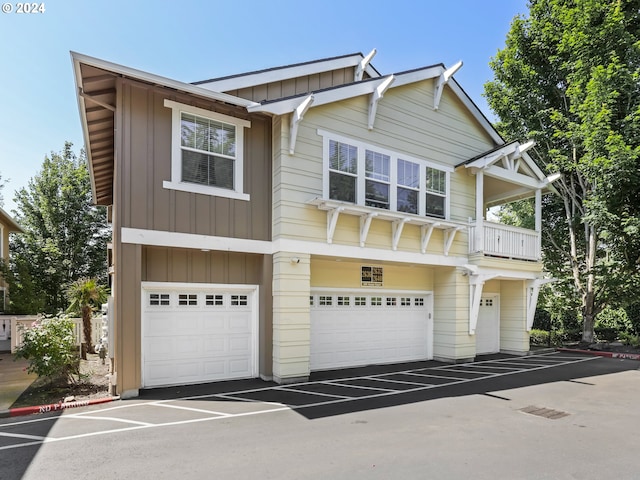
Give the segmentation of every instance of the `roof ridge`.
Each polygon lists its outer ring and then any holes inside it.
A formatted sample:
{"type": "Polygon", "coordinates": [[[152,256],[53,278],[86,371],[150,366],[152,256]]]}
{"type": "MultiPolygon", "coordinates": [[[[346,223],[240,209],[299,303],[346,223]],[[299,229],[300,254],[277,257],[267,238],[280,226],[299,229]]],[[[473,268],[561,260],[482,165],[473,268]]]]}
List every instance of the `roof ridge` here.
{"type": "Polygon", "coordinates": [[[363,52],[354,52],[354,53],[342,55],[297,63],[286,65],[273,67],[252,71],[229,75],[210,79],[191,82],[192,85],[197,85],[225,80],[264,73],[279,70],[296,67],[330,61],[350,57],[355,55],[359,55],[364,58],[363,52]]]}

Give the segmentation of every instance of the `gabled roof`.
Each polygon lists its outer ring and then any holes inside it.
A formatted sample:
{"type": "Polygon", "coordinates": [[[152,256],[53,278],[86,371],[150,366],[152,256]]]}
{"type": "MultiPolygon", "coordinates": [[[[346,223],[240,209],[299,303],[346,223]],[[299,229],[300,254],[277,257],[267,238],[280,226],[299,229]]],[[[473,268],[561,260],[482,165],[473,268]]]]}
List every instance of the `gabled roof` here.
{"type": "Polygon", "coordinates": [[[9,232],[17,232],[24,233],[23,229],[18,224],[6,211],[0,208],[0,222],[7,227],[9,232]]]}
{"type": "MultiPolygon", "coordinates": [[[[284,66],[271,68],[195,82],[192,84],[218,92],[222,92],[251,87],[308,75],[312,75],[342,68],[357,67],[365,58],[361,52],[351,54],[284,66]]],[[[371,65],[367,62],[363,70],[371,77],[379,77],[380,73],[371,65]]]]}
{"type": "MultiPolygon", "coordinates": [[[[311,106],[317,106],[335,102],[367,94],[375,94],[376,90],[388,81],[384,88],[393,88],[430,79],[438,79],[436,88],[444,88],[444,84],[448,85],[452,91],[465,106],[493,140],[500,145],[504,144],[504,140],[482,112],[455,80],[454,78],[447,78],[448,71],[442,63],[388,75],[359,81],[275,100],[268,100],[246,107],[249,112],[265,112],[277,115],[281,115],[294,112],[308,97],[312,97],[311,106]]],[[[438,108],[438,104],[434,104],[434,109],[438,108]]],[[[381,98],[383,92],[377,95],[381,98]]]]}
{"type": "Polygon", "coordinates": [[[485,178],[489,177],[494,180],[491,184],[494,188],[494,194],[489,198],[484,198],[488,207],[530,197],[537,189],[557,193],[552,184],[560,175],[546,176],[529,155],[527,151],[536,144],[532,140],[522,144],[516,140],[496,147],[457,165],[456,168],[465,167],[477,172],[483,171],[485,178]],[[499,187],[500,183],[504,187],[499,187]]]}

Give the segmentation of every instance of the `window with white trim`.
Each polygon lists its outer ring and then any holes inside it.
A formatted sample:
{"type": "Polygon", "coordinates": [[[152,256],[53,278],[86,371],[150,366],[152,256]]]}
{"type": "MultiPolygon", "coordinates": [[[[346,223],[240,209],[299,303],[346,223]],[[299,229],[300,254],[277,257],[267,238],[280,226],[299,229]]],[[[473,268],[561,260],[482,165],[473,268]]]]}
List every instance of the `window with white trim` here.
{"type": "Polygon", "coordinates": [[[446,182],[446,173],[431,167],[426,167],[426,195],[425,199],[426,207],[426,214],[430,216],[445,217],[445,202],[447,193],[446,182]]]}
{"type": "Polygon", "coordinates": [[[164,106],[172,109],[171,180],[163,183],[164,188],[225,197],[249,201],[249,195],[243,192],[243,156],[244,128],[251,127],[248,121],[165,99],[164,106]]]}
{"type": "Polygon", "coordinates": [[[365,205],[386,209],[390,209],[390,156],[370,150],[365,150],[365,205]]]}
{"type": "Polygon", "coordinates": [[[348,144],[335,141],[330,141],[329,146],[329,186],[332,199],[355,203],[357,195],[357,148],[348,144]]]}
{"type": "Polygon", "coordinates": [[[323,137],[324,152],[323,157],[325,176],[323,186],[323,198],[394,211],[446,219],[449,214],[449,191],[451,167],[440,165],[424,159],[414,158],[326,131],[318,130],[318,134],[323,137]]]}

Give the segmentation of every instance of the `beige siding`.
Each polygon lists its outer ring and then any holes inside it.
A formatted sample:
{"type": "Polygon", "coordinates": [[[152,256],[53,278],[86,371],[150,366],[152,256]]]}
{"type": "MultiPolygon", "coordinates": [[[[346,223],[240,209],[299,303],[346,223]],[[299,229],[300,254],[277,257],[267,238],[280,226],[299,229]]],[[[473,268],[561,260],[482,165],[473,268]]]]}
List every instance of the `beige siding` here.
{"type": "Polygon", "coordinates": [[[501,351],[517,353],[521,353],[529,351],[529,334],[526,330],[526,285],[525,281],[509,281],[503,280],[500,284],[500,347],[501,351]]]}
{"type": "Polygon", "coordinates": [[[312,258],[311,265],[311,287],[361,289],[361,265],[375,265],[383,267],[383,278],[384,284],[381,288],[393,290],[409,290],[432,291],[433,287],[434,270],[430,268],[397,264],[377,264],[373,262],[344,260],[340,261],[312,258]]]}
{"type": "Polygon", "coordinates": [[[248,115],[244,109],[236,109],[179,95],[174,92],[127,80],[120,85],[120,97],[123,108],[118,110],[118,120],[122,128],[120,138],[122,142],[116,167],[121,169],[122,187],[120,208],[125,205],[121,213],[121,226],[134,228],[218,236],[227,236],[260,240],[271,240],[271,119],[260,115],[248,115]],[[165,189],[162,182],[171,180],[171,109],[164,107],[164,99],[192,105],[245,119],[251,121],[251,128],[245,129],[244,144],[244,191],[252,196],[250,201],[232,200],[225,198],[165,189]]]}
{"type": "MultiPolygon", "coordinates": [[[[288,121],[274,125],[274,136],[280,141],[275,144],[275,183],[278,187],[274,199],[274,238],[285,237],[309,241],[326,240],[327,213],[307,204],[311,200],[322,195],[323,168],[322,161],[323,150],[322,139],[316,131],[322,129],[375,146],[451,167],[492,147],[493,143],[486,133],[475,121],[453,94],[446,89],[439,110],[433,111],[433,81],[390,89],[380,102],[373,132],[367,129],[369,96],[363,96],[333,104],[309,109],[299,127],[295,155],[288,155],[289,134],[288,121]]],[[[466,222],[475,215],[475,178],[464,169],[459,169],[451,174],[450,208],[452,221],[466,222]]],[[[333,243],[359,245],[359,218],[340,215],[333,243]]],[[[374,219],[367,240],[367,246],[388,249],[391,245],[391,223],[374,219]]],[[[420,251],[420,228],[406,224],[399,245],[400,250],[420,251]]],[[[450,255],[468,255],[466,231],[457,233],[450,255]]],[[[443,254],[442,231],[435,231],[428,248],[430,253],[443,254]]]]}
{"type": "Polygon", "coordinates": [[[322,89],[343,85],[354,81],[355,67],[347,67],[317,74],[303,76],[276,82],[225,92],[232,95],[257,102],[268,100],[274,100],[286,97],[308,93],[322,89]]]}
{"type": "Polygon", "coordinates": [[[468,277],[464,277],[456,268],[440,268],[435,270],[434,285],[434,359],[446,361],[454,361],[475,358],[475,337],[469,335],[469,290],[468,277]]]}
{"type": "Polygon", "coordinates": [[[287,383],[308,378],[310,371],[309,363],[310,355],[310,308],[309,303],[310,281],[310,255],[288,252],[279,252],[273,256],[273,378],[279,383],[287,383]],[[291,258],[295,256],[300,259],[299,263],[292,263],[291,258]]]}

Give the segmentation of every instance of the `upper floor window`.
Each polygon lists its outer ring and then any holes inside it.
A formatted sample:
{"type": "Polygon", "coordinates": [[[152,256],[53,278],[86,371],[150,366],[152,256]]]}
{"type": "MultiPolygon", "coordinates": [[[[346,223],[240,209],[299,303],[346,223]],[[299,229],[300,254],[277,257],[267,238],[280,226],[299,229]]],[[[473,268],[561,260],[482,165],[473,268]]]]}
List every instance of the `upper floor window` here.
{"type": "Polygon", "coordinates": [[[400,212],[443,218],[448,218],[449,188],[451,167],[436,165],[432,162],[413,158],[324,131],[318,129],[318,133],[324,137],[324,155],[325,173],[323,193],[325,198],[400,212]]]}
{"type": "Polygon", "coordinates": [[[165,181],[163,185],[166,188],[244,200],[249,200],[249,195],[243,192],[243,154],[244,128],[250,128],[250,122],[244,120],[176,102],[165,100],[164,105],[172,110],[172,124],[171,181],[165,181]]]}

